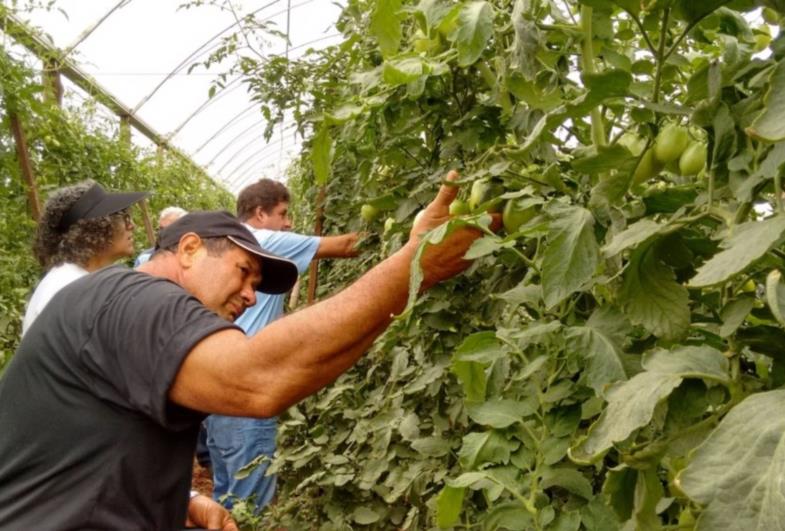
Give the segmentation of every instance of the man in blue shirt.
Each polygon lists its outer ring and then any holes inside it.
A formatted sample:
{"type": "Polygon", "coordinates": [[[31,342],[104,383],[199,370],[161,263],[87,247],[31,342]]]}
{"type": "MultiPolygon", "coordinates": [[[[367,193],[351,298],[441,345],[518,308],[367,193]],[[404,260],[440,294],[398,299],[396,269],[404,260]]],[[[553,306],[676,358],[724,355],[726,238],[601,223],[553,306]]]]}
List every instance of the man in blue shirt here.
{"type": "MultiPolygon", "coordinates": [[[[158,221],[158,228],[157,230],[160,234],[160,231],[175,221],[188,213],[186,210],[176,206],[165,207],[160,213],[158,221]]],[[[155,249],[154,246],[143,250],[137,257],[134,262],[134,268],[135,268],[149,261],[155,249]]]]}
{"type": "MultiPolygon", "coordinates": [[[[250,499],[258,512],[274,498],[277,477],[265,474],[276,447],[277,418],[260,419],[212,415],[205,421],[207,428],[207,444],[210,454],[214,484],[213,497],[230,509],[238,499],[250,499]],[[261,461],[249,475],[241,479],[235,477],[239,470],[261,456],[261,461]]],[[[253,234],[263,248],[295,263],[300,274],[304,273],[312,260],[320,258],[343,258],[357,256],[358,233],[322,237],[308,236],[290,232],[291,224],[288,211],[290,198],[288,190],[282,183],[268,179],[262,179],[241,190],[237,202],[237,216],[253,234]]],[[[250,336],[284,314],[284,295],[257,294],[257,303],[243,313],[235,322],[250,336]]]]}

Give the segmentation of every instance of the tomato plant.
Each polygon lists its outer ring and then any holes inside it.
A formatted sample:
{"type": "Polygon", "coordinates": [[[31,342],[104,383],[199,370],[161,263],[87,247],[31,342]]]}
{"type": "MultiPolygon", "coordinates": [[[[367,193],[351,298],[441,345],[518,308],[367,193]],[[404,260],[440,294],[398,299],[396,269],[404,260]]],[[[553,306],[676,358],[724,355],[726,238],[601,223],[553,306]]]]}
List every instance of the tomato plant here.
{"type": "MultiPolygon", "coordinates": [[[[27,188],[21,172],[9,124],[11,111],[20,118],[29,146],[29,153],[42,204],[51,190],[87,179],[93,179],[114,190],[153,190],[149,203],[153,215],[165,206],[178,205],[188,209],[231,208],[233,202],[229,193],[203,174],[195,174],[192,166],[165,152],[159,156],[154,150],[141,149],[120,141],[118,126],[101,117],[94,103],[88,100],[80,105],[62,109],[42,100],[40,76],[13,55],[11,46],[0,45],[0,119],[4,125],[0,134],[0,167],[4,176],[0,183],[0,246],[3,250],[0,261],[0,371],[10,359],[18,344],[26,301],[42,273],[32,254],[32,245],[35,229],[27,194],[27,188]]],[[[135,240],[138,250],[148,247],[140,210],[133,209],[136,228],[135,240]]],[[[0,18],[5,14],[6,7],[0,6],[0,18]]]]}
{"type": "Polygon", "coordinates": [[[477,261],[465,274],[418,297],[415,270],[409,307],[356,367],[318,395],[293,408],[282,426],[275,466],[285,484],[268,522],[293,528],[481,529],[779,529],[781,508],[770,495],[767,479],[782,477],[784,464],[776,448],[785,440],[785,425],[775,413],[785,405],[783,282],[785,226],[780,169],[785,161],[785,38],[776,36],[761,55],[762,35],[775,35],[766,24],[778,24],[785,7],[780,0],[583,0],[579,3],[548,0],[349,0],[339,22],[343,43],[296,60],[263,65],[247,81],[270,117],[292,111],[307,139],[306,149],[289,174],[301,220],[312,214],[316,189],[325,186],[328,231],[356,230],[359,203],[380,201],[397,223],[384,242],[371,235],[362,259],[323,265],[319,292],[326,296],[402,244],[413,213],[423,207],[448,169],[458,168],[473,212],[430,234],[435,239],[456,224],[474,223],[484,233],[467,255],[477,261]],[[490,234],[485,207],[514,200],[536,205],[536,215],[512,231],[490,234]],[[705,144],[704,179],[689,179],[704,155],[678,166],[691,141],[705,144]],[[440,46],[426,49],[417,39],[439,35],[440,46]]]}

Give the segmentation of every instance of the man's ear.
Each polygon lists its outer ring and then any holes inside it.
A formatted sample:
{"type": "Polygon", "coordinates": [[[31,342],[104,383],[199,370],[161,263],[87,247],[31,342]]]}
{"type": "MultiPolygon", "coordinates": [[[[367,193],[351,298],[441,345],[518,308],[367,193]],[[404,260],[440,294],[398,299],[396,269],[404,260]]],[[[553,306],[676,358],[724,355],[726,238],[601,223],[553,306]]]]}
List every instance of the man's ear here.
{"type": "Polygon", "coordinates": [[[257,206],[254,210],[254,216],[256,220],[256,221],[261,222],[263,223],[266,219],[268,215],[264,211],[261,206],[257,206]]]}
{"type": "Polygon", "coordinates": [[[189,268],[193,266],[198,252],[204,245],[200,237],[196,233],[190,232],[182,236],[178,245],[178,260],[183,268],[189,268]]]}

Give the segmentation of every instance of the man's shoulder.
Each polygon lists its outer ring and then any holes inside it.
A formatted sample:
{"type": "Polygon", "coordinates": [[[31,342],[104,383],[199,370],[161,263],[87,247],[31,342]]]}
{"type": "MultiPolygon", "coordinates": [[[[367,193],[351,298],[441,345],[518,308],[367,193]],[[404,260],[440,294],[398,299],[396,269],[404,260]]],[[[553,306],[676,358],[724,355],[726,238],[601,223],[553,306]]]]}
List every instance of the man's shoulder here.
{"type": "Polygon", "coordinates": [[[275,250],[269,248],[275,246],[286,246],[299,245],[305,242],[318,242],[320,238],[317,236],[301,234],[296,232],[289,231],[275,230],[260,228],[249,228],[259,243],[264,248],[274,252],[275,250]]]}
{"type": "Polygon", "coordinates": [[[177,293],[183,292],[181,287],[167,279],[151,275],[120,265],[113,265],[101,269],[74,282],[74,291],[90,292],[96,294],[104,294],[109,295],[118,294],[122,291],[139,289],[144,290],[152,289],[161,292],[171,291],[177,293]]]}

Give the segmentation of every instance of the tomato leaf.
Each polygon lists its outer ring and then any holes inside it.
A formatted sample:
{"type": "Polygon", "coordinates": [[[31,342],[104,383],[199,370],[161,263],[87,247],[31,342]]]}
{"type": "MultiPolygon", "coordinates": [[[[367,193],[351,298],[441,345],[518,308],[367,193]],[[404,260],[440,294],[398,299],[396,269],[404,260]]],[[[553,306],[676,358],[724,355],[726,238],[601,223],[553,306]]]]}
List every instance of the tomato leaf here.
{"type": "Polygon", "coordinates": [[[681,382],[684,378],[698,378],[724,382],[728,381],[728,361],[718,350],[705,346],[700,347],[682,347],[672,351],[658,350],[645,354],[642,363],[645,371],[635,375],[628,381],[614,385],[605,393],[609,405],[590,429],[587,438],[570,449],[570,457],[579,462],[590,462],[596,459],[614,444],[624,441],[636,430],[648,424],[651,420],[657,405],[668,396],[681,382]]]}
{"type": "Polygon", "coordinates": [[[314,138],[311,153],[311,160],[313,165],[315,180],[321,186],[326,185],[330,178],[333,152],[333,146],[328,126],[322,126],[319,130],[314,138]]]}
{"type": "Polygon", "coordinates": [[[603,391],[608,384],[622,380],[627,377],[621,357],[621,349],[611,339],[600,331],[589,326],[568,328],[567,335],[571,350],[586,361],[586,371],[584,375],[587,385],[593,389],[598,396],[603,396],[603,391]]]}
{"type": "Polygon", "coordinates": [[[470,404],[468,407],[468,414],[476,423],[495,428],[506,428],[515,423],[520,422],[527,416],[533,414],[536,410],[536,406],[533,400],[523,402],[519,401],[504,399],[497,399],[479,404],[470,404]]]}
{"type": "Polygon", "coordinates": [[[701,446],[695,450],[688,465],[677,478],[677,484],[692,499],[705,507],[698,521],[697,530],[728,529],[781,529],[785,527],[785,514],[782,510],[781,495],[781,482],[785,474],[785,417],[776,413],[785,408],[785,391],[777,390],[755,394],[746,398],[729,412],[701,446]]]}
{"type": "Polygon", "coordinates": [[[458,455],[460,463],[464,470],[472,470],[486,463],[494,463],[505,464],[509,462],[511,452],[517,448],[518,444],[509,440],[499,432],[492,430],[490,431],[469,433],[463,439],[463,445],[460,450],[458,455]]]}
{"type": "Polygon", "coordinates": [[[386,83],[392,86],[396,86],[414,82],[420,79],[425,72],[424,64],[422,59],[418,57],[410,57],[401,59],[384,62],[383,74],[383,78],[386,83]]]}
{"type": "Polygon", "coordinates": [[[436,519],[437,525],[441,528],[448,528],[453,526],[459,522],[460,515],[462,508],[465,491],[464,487],[458,487],[444,486],[436,498],[436,519]]]}
{"type": "Polygon", "coordinates": [[[624,273],[623,283],[619,296],[626,315],[633,324],[641,325],[655,335],[671,339],[678,338],[686,332],[690,323],[689,296],[686,288],[675,281],[673,271],[658,259],[654,245],[648,245],[633,252],[624,273]]]}
{"type": "Polygon", "coordinates": [[[613,170],[635,158],[626,147],[619,144],[615,144],[611,146],[602,146],[598,148],[596,153],[591,155],[573,160],[572,165],[575,170],[579,172],[595,175],[613,170]]]}
{"type": "Polygon", "coordinates": [[[773,315],[782,326],[785,326],[785,287],[781,281],[782,275],[779,270],[772,270],[768,275],[766,281],[766,299],[773,315]]]}
{"type": "Polygon", "coordinates": [[[477,61],[482,54],[493,33],[493,9],[487,1],[474,1],[464,6],[460,12],[459,25],[456,36],[456,42],[458,53],[458,66],[466,67],[477,61]]]}
{"type": "Polygon", "coordinates": [[[401,0],[377,0],[375,9],[371,17],[370,26],[370,32],[376,39],[382,52],[385,57],[393,55],[398,52],[402,35],[401,28],[401,21],[399,13],[401,6],[401,0]]]}
{"type": "Polygon", "coordinates": [[[770,79],[770,86],[764,98],[764,109],[746,130],[747,134],[756,139],[767,142],[777,142],[785,140],[785,61],[780,61],[772,72],[770,79]]]}
{"type": "Polygon", "coordinates": [[[606,246],[602,248],[603,255],[610,258],[628,249],[635,248],[661,232],[666,227],[647,217],[631,225],[625,230],[613,236],[612,240],[606,246]]]}
{"type": "Polygon", "coordinates": [[[551,222],[548,238],[548,244],[543,257],[542,272],[543,295],[547,307],[552,308],[571,294],[584,287],[594,274],[599,261],[599,248],[594,233],[594,218],[588,210],[578,207],[556,207],[551,214],[555,219],[551,222]]]}
{"type": "Polygon", "coordinates": [[[762,221],[750,221],[737,226],[733,230],[732,234],[719,245],[724,249],[715,255],[700,267],[695,275],[689,282],[689,287],[707,287],[722,283],[744,270],[778,244],[785,236],[785,215],[777,215],[762,221]]]}

